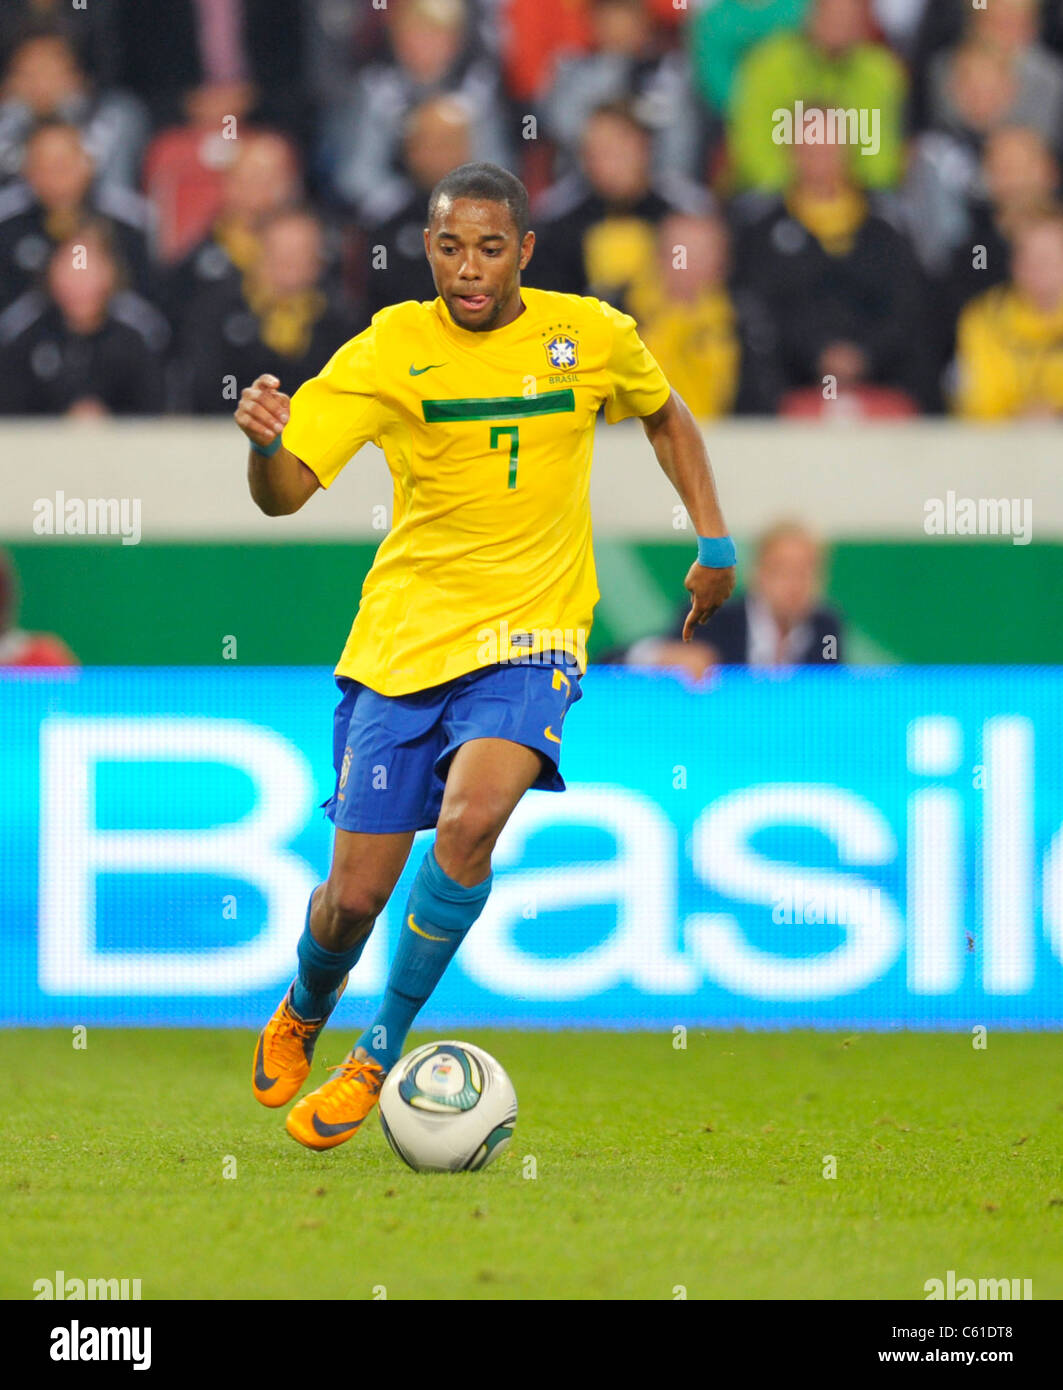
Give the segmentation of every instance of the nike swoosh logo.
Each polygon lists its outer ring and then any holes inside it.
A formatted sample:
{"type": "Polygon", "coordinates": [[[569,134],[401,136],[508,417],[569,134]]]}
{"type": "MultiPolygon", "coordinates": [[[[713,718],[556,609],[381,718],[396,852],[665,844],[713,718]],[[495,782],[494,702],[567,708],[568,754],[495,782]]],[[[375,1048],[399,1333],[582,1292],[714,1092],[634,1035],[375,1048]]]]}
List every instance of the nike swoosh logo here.
{"type": "Polygon", "coordinates": [[[561,739],[554,734],[548,725],[544,730],[544,734],[549,740],[559,744],[561,743],[561,739]]]}
{"type": "Polygon", "coordinates": [[[415,367],[411,364],[409,368],[409,375],[414,376],[418,376],[430,370],[447,365],[448,364],[430,364],[427,366],[419,368],[415,367]]]}
{"type": "Polygon", "coordinates": [[[315,1110],[312,1119],[312,1127],[320,1137],[332,1137],[352,1131],[358,1128],[362,1122],[362,1120],[333,1124],[322,1121],[315,1110]]]}
{"type": "Polygon", "coordinates": [[[437,936],[429,934],[417,926],[411,913],[408,918],[408,925],[414,932],[426,939],[437,942],[444,942],[449,939],[445,936],[437,936]]]}
{"type": "Polygon", "coordinates": [[[264,1040],[260,1037],[256,1054],[255,1071],[255,1082],[258,1089],[262,1091],[270,1089],[279,1078],[275,1077],[269,1077],[264,1070],[263,1058],[264,1040]]]}

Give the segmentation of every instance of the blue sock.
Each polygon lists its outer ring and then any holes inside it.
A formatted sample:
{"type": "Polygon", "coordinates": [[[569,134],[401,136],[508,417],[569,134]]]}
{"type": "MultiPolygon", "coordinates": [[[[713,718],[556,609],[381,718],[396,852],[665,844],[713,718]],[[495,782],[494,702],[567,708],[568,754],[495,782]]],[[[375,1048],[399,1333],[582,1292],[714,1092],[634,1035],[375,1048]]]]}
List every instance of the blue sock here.
{"type": "Polygon", "coordinates": [[[473,887],[464,887],[441,870],[432,848],[428,849],[413,883],[380,1010],[354,1046],[363,1048],[387,1071],[398,1059],[413,1020],[438,983],[460,943],[481,912],[491,889],[492,875],[473,887]]]}
{"type": "Polygon", "coordinates": [[[337,1002],[339,986],[361,956],[368,936],[346,951],[336,953],[325,949],[312,936],[310,928],[311,905],[313,900],[312,894],[304,928],[297,947],[299,965],[297,978],[292,988],[291,1006],[301,1018],[313,1020],[326,1018],[337,1002]]]}

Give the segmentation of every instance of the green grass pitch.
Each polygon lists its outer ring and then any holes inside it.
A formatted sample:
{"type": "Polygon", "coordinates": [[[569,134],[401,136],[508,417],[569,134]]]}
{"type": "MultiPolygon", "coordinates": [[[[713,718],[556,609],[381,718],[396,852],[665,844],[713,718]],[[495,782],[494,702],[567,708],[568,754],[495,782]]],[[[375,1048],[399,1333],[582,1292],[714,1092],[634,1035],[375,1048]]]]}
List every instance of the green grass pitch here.
{"type": "MultiPolygon", "coordinates": [[[[391,1155],[375,1116],[351,1142],[321,1156],[301,1149],[283,1131],[283,1115],[257,1106],[250,1089],[253,1036],[237,1031],[88,1029],[86,1049],[75,1051],[70,1030],[0,1031],[0,1065],[6,1099],[0,1114],[0,1296],[24,1300],[39,1277],[140,1277],[144,1299],[289,1298],[394,1299],[673,1299],[682,1285],[688,1298],[921,1299],[932,1277],[1030,1278],[1035,1300],[1063,1298],[1063,1047],[1058,1035],[991,1033],[983,1051],[966,1034],[689,1032],[685,1051],[674,1048],[672,1033],[530,1033],[463,1030],[502,1060],[516,1086],[521,1108],[513,1143],[483,1174],[415,1175],[391,1155]],[[222,1176],[231,1155],[237,1176],[222,1176]],[[837,1176],[823,1176],[832,1154],[837,1176]]],[[[350,1038],[341,1027],[320,1040],[312,1081],[339,1060],[350,1038]]]]}

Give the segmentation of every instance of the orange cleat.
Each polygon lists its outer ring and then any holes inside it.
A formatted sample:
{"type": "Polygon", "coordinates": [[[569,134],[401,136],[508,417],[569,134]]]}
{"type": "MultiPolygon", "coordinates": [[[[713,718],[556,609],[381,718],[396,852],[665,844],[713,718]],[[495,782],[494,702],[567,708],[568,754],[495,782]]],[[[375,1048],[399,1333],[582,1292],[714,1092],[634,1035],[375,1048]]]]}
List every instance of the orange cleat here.
{"type": "MultiPolygon", "coordinates": [[[[255,1052],[253,1071],[253,1089],[256,1099],[265,1106],[275,1108],[285,1104],[295,1096],[309,1075],[316,1040],[328,1019],[304,1020],[291,1008],[292,986],[288,991],[275,1013],[260,1034],[255,1052]]],[[[337,1003],[348,982],[345,977],[339,988],[337,1003]]]]}
{"type": "Polygon", "coordinates": [[[317,1150],[325,1150],[343,1143],[354,1134],[377,1101],[386,1072],[375,1062],[358,1060],[352,1052],[335,1070],[338,1074],[300,1100],[288,1115],[286,1125],[288,1133],[304,1146],[317,1150]]]}

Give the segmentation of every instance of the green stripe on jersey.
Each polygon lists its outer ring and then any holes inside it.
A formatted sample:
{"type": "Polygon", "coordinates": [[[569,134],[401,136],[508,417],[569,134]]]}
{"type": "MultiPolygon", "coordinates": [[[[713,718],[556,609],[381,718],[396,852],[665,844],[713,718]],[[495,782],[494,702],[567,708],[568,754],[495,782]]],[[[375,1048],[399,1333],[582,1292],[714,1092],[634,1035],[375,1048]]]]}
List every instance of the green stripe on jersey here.
{"type": "Polygon", "coordinates": [[[422,400],[423,417],[426,423],[478,421],[574,412],[575,407],[574,394],[571,388],[531,396],[434,400],[422,400]]]}

